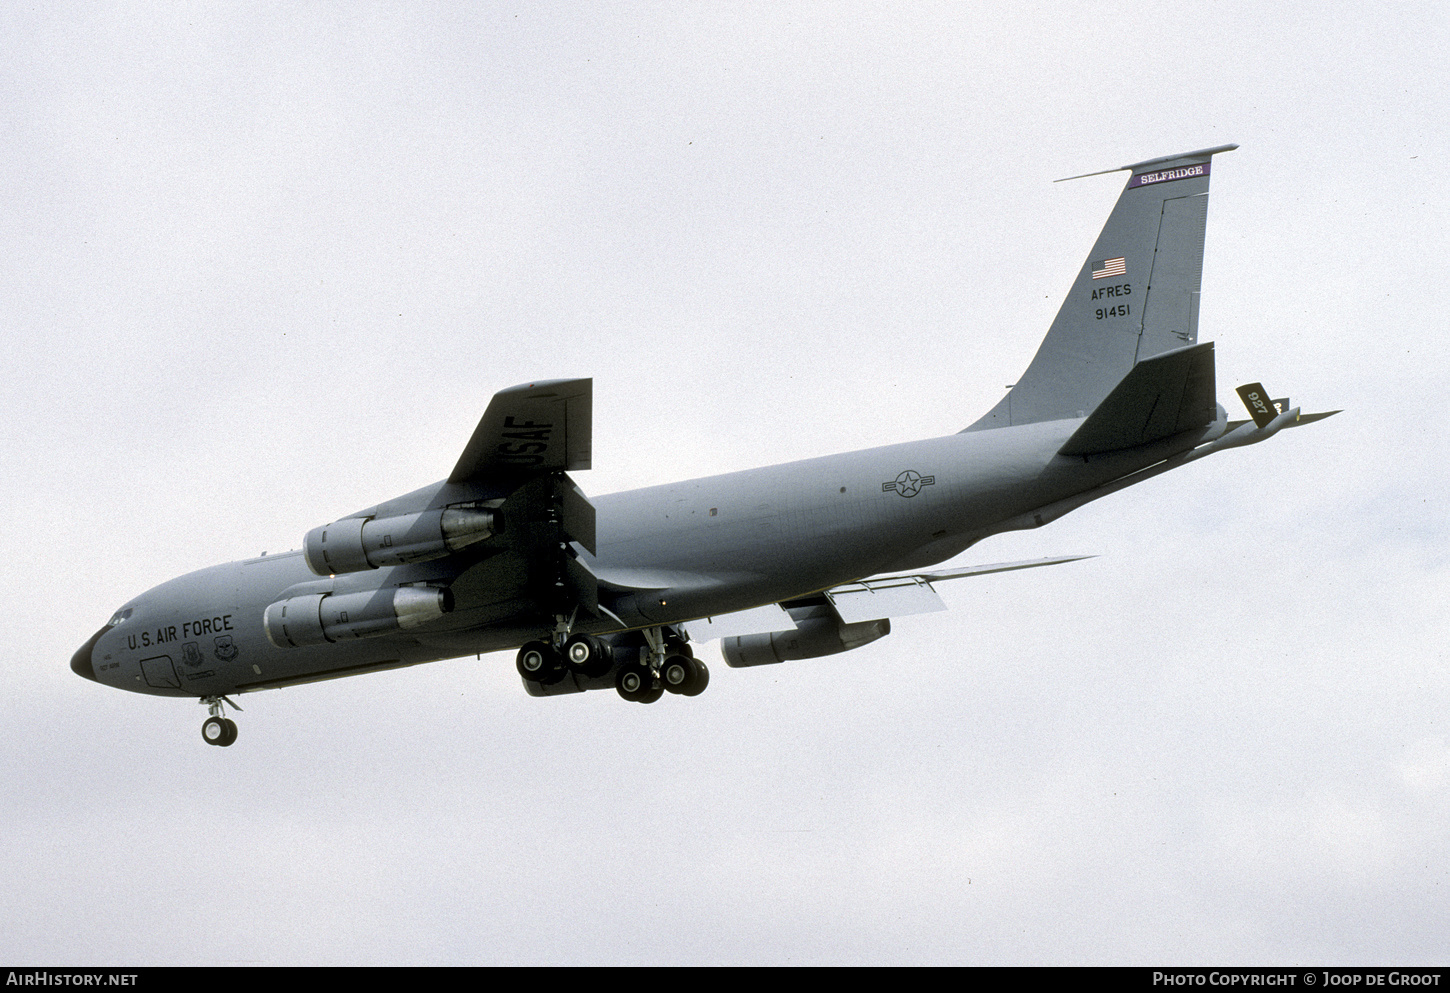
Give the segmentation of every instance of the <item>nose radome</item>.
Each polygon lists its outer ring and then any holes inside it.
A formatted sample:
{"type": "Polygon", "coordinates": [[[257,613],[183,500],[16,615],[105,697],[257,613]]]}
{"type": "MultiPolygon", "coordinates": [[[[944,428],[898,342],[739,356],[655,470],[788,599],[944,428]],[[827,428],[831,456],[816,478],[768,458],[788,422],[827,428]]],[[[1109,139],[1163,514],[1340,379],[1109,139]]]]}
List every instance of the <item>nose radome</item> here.
{"type": "Polygon", "coordinates": [[[93,634],[90,638],[73,656],[71,662],[71,668],[78,675],[97,682],[92,659],[92,652],[99,639],[108,628],[104,627],[93,634]]]}

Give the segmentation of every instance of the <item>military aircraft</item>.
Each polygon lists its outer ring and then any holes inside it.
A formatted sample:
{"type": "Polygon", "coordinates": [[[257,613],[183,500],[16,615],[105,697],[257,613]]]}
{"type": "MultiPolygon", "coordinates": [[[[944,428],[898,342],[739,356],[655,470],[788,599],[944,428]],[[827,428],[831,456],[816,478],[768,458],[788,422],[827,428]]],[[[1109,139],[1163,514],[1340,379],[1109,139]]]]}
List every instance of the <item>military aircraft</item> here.
{"type": "Polygon", "coordinates": [[[1020,380],[978,421],[948,436],[591,498],[568,475],[591,467],[592,379],[560,380],[519,385],[496,394],[448,478],[310,530],[300,550],[212,567],[164,583],[125,604],[73,655],[72,669],[89,680],[141,693],[198,698],[210,711],[201,731],[208,744],[229,746],[237,737],[231,695],[514,648],[526,692],[536,697],[612,687],[626,700],[650,704],[668,692],[691,697],[707,687],[710,672],[690,645],[720,637],[725,663],[738,668],[825,656],[857,648],[889,634],[891,617],[945,608],[933,585],[949,579],[1072,561],[1073,556],[924,572],[993,534],[1042,526],[1091,501],[1224,449],[1251,444],[1334,413],[1304,414],[1252,383],[1238,390],[1252,417],[1232,422],[1216,398],[1213,342],[1197,342],[1207,195],[1213,155],[1238,147],[1228,145],[1121,166],[1131,176],[1034,358],[1020,380]]]}

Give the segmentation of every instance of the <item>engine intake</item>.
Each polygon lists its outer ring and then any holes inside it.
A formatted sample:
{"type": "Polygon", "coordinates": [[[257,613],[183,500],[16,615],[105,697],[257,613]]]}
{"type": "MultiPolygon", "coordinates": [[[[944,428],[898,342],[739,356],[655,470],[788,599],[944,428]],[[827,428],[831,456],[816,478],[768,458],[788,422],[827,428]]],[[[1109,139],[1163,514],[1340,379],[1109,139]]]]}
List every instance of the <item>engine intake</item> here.
{"type": "Polygon", "coordinates": [[[304,558],[310,570],[321,577],[443,558],[461,548],[490,537],[496,530],[496,518],[492,511],[477,509],[442,509],[379,519],[348,518],[310,530],[304,539],[304,558]]]}
{"type": "Polygon", "coordinates": [[[448,590],[425,587],[398,587],[345,594],[313,594],[294,597],[269,604],[264,613],[264,630],[269,640],[278,648],[298,647],[380,636],[394,631],[414,628],[440,617],[452,609],[452,597],[448,590]]]}

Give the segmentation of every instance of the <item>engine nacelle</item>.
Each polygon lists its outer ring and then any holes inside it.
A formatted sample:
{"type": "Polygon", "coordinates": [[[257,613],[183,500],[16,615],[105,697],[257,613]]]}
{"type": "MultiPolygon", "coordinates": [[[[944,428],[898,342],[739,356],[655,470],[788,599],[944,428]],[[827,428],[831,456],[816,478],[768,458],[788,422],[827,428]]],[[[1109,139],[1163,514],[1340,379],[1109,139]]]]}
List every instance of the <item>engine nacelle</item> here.
{"type": "Polygon", "coordinates": [[[304,558],[310,570],[321,577],[441,558],[463,547],[488,538],[496,531],[496,520],[493,511],[478,509],[442,509],[379,519],[348,518],[310,530],[304,539],[304,558]]]}
{"type": "Polygon", "coordinates": [[[721,653],[730,667],[747,667],[830,655],[854,649],[883,637],[890,632],[890,619],[850,623],[841,622],[834,615],[826,617],[809,617],[797,620],[797,629],[766,634],[726,637],[721,640],[721,653]]]}
{"type": "Polygon", "coordinates": [[[428,587],[398,587],[345,594],[315,594],[299,596],[272,603],[264,611],[264,630],[271,643],[279,648],[298,647],[380,636],[394,631],[414,628],[440,617],[452,609],[452,597],[448,590],[428,587]]]}

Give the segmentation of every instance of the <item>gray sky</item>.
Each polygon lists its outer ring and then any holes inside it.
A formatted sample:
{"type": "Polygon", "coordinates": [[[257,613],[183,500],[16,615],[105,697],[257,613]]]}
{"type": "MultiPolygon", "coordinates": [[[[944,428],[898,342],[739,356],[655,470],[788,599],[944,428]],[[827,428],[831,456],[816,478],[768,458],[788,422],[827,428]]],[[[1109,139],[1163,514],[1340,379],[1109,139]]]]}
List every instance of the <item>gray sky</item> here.
{"type": "Polygon", "coordinates": [[[1444,963],[1450,950],[1447,474],[1447,17],[1441,5],[1230,4],[822,5],[10,4],[0,10],[0,240],[7,385],[0,395],[10,691],[0,696],[0,959],[46,963],[1444,963]],[[1150,481],[1035,532],[998,536],[969,551],[970,563],[1086,552],[1091,561],[944,586],[952,612],[897,620],[891,637],[846,655],[739,672],[716,662],[708,693],[640,708],[604,692],[543,701],[525,696],[508,653],[244,697],[237,746],[206,748],[195,703],[123,694],[75,678],[68,657],[122,601],[181,572],[298,544],[306,529],[446,475],[494,390],[537,378],[595,377],[595,470],[576,477],[589,494],[954,432],[984,412],[1025,367],[1124,182],[1122,173],[1054,185],[1052,179],[1231,141],[1243,147],[1215,160],[1200,330],[1217,348],[1221,402],[1248,380],[1339,417],[1150,481]]]}

